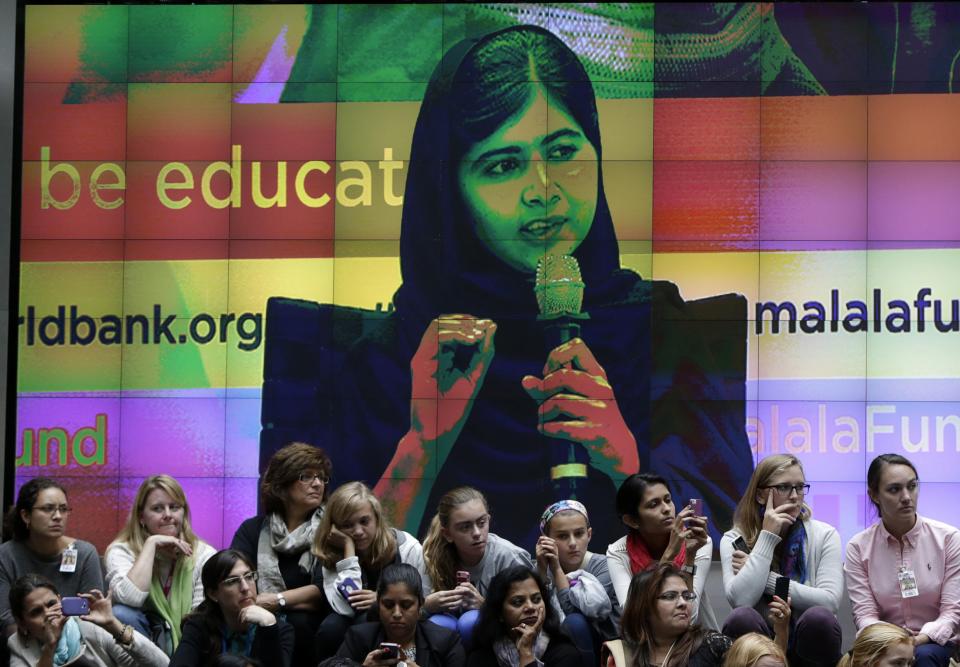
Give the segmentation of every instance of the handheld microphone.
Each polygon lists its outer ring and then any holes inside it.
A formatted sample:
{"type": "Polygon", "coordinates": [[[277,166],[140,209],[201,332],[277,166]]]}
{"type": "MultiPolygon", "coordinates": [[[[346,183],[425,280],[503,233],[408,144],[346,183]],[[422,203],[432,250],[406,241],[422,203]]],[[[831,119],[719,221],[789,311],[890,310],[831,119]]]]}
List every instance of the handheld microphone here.
{"type": "MultiPolygon", "coordinates": [[[[589,318],[589,314],[581,312],[585,285],[582,279],[578,262],[575,257],[568,255],[546,255],[538,261],[536,272],[535,291],[539,312],[538,320],[545,323],[545,340],[548,351],[580,335],[580,322],[589,318]]],[[[555,490],[566,498],[576,499],[577,480],[587,478],[587,465],[577,461],[575,444],[571,442],[565,450],[553,443],[552,447],[550,476],[555,490]]]]}

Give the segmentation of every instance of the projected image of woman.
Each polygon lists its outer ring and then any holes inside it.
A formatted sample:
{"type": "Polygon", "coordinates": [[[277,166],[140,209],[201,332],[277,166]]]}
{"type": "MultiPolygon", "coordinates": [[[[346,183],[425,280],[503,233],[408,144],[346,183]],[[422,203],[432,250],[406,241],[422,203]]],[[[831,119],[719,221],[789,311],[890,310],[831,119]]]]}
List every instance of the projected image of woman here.
{"type": "MultiPolygon", "coordinates": [[[[704,343],[695,336],[652,357],[651,312],[664,319],[683,320],[685,304],[673,284],[648,282],[620,265],[618,244],[603,188],[601,144],[594,90],[577,56],[549,31],[523,25],[457,44],[445,55],[429,83],[414,131],[403,209],[400,249],[403,283],[394,299],[396,311],[378,332],[354,345],[336,381],[344,402],[338,412],[340,445],[350,454],[344,479],[368,478],[383,471],[376,491],[397,523],[414,529],[446,489],[466,484],[486,490],[511,539],[535,541],[535,528],[510,521],[503,500],[532,510],[569,495],[599,507],[608,506],[618,482],[636,471],[654,469],[677,482],[678,494],[706,499],[713,516],[727,516],[752,467],[742,417],[717,398],[709,373],[692,361],[704,343]],[[555,347],[547,344],[534,293],[534,271],[544,255],[566,255],[577,258],[585,287],[581,335],[555,347]],[[573,469],[581,474],[574,489],[550,483],[551,469],[571,447],[578,453],[573,469]]],[[[593,525],[598,535],[613,536],[617,518],[611,513],[593,525]]]]}

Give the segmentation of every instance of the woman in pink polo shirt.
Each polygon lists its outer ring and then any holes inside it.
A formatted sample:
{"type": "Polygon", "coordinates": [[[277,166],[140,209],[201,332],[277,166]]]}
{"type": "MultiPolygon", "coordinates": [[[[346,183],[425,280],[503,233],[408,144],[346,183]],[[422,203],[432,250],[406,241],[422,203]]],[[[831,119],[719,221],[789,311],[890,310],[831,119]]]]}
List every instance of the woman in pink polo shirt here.
{"type": "Polygon", "coordinates": [[[907,459],[897,454],[884,454],[875,458],[869,468],[867,478],[869,496],[880,516],[880,520],[852,538],[847,547],[845,574],[857,630],[882,621],[903,627],[913,634],[915,667],[946,667],[956,648],[960,623],[960,531],[949,525],[917,515],[919,482],[915,466],[907,459]]]}

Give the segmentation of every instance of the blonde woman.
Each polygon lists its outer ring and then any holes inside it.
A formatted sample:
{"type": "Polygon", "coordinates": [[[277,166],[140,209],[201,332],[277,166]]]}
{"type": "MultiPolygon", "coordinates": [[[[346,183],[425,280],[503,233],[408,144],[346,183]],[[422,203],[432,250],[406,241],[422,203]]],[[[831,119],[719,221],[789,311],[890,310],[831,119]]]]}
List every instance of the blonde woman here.
{"type": "Polygon", "coordinates": [[[202,566],[215,550],[196,536],[191,526],[189,506],[184,492],[177,480],[167,475],[157,475],[146,478],[140,485],[126,523],[105,554],[107,586],[112,593],[113,610],[117,618],[154,640],[168,655],[173,653],[180,641],[182,619],[203,601],[204,596],[201,574],[202,566]]]}
{"type": "Polygon", "coordinates": [[[878,622],[863,629],[857,637],[851,650],[842,657],[837,667],[908,667],[913,664],[914,654],[914,637],[908,630],[886,622],[878,622]]]}
{"type": "Polygon", "coordinates": [[[336,653],[351,625],[356,622],[366,620],[367,614],[376,602],[376,591],[382,569],[393,563],[407,563],[416,568],[423,578],[423,589],[427,594],[431,589],[430,580],[426,573],[422,546],[416,538],[404,531],[391,527],[384,517],[380,501],[364,483],[350,482],[339,487],[328,499],[324,515],[316,534],[312,550],[318,562],[314,571],[314,584],[323,591],[332,611],[321,623],[317,636],[317,646],[321,659],[336,653]]]}
{"type": "Polygon", "coordinates": [[[784,651],[778,644],[765,635],[754,633],[749,633],[742,636],[735,641],[727,653],[723,663],[723,667],[788,667],[787,659],[784,651]]]}
{"type": "Polygon", "coordinates": [[[840,655],[841,631],[836,616],[843,591],[843,573],[840,555],[840,537],[832,526],[813,519],[804,499],[809,490],[800,461],[792,455],[774,455],[760,461],[735,511],[733,528],[725,533],[720,542],[720,550],[724,588],[728,602],[734,609],[722,627],[725,635],[736,638],[751,631],[773,637],[773,625],[782,613],[773,597],[777,580],[782,576],[789,579],[788,595],[794,621],[790,630],[790,660],[803,659],[805,664],[834,666],[840,655]]]}

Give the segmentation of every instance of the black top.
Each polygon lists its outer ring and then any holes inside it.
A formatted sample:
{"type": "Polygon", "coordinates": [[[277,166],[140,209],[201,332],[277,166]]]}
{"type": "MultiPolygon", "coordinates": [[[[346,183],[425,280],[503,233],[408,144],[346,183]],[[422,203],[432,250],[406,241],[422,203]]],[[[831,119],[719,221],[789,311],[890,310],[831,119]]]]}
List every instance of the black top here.
{"type": "MultiPolygon", "coordinates": [[[[229,547],[242,552],[256,564],[259,538],[266,515],[258,515],[245,520],[238,528],[229,547]]],[[[312,584],[312,573],[302,570],[299,564],[301,554],[287,554],[277,553],[279,569],[287,590],[298,588],[312,584]]]]}
{"type": "MultiPolygon", "coordinates": [[[[541,658],[541,662],[548,667],[582,667],[582,657],[570,640],[565,635],[556,635],[551,638],[546,650],[541,658]]],[[[467,661],[467,667],[499,667],[496,656],[492,648],[488,646],[476,648],[470,652],[467,661]]],[[[535,661],[521,667],[536,666],[535,661]]]]}
{"type": "MultiPolygon", "coordinates": [[[[291,667],[295,643],[294,629],[284,621],[278,619],[274,626],[258,626],[255,633],[250,656],[259,660],[264,664],[279,667],[291,667]]],[[[169,663],[170,667],[198,667],[215,664],[219,651],[213,654],[207,632],[200,620],[194,616],[189,616],[183,623],[181,640],[169,663]]]]}
{"type": "MultiPolygon", "coordinates": [[[[415,641],[416,651],[416,664],[420,667],[463,667],[466,663],[465,652],[456,632],[429,622],[418,622],[415,641]]],[[[337,653],[337,657],[344,657],[363,663],[367,655],[383,642],[387,641],[379,621],[352,626],[348,631],[343,643],[337,653]]]]}
{"type": "MultiPolygon", "coordinates": [[[[733,642],[730,638],[718,632],[706,631],[700,645],[690,657],[686,667],[722,667],[726,654],[733,642]]],[[[632,660],[638,649],[624,640],[624,650],[628,664],[633,664],[632,660]]],[[[641,656],[637,664],[644,665],[649,663],[641,656]]]]}

